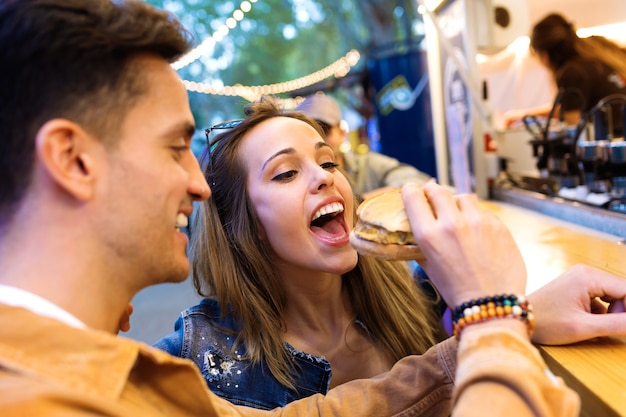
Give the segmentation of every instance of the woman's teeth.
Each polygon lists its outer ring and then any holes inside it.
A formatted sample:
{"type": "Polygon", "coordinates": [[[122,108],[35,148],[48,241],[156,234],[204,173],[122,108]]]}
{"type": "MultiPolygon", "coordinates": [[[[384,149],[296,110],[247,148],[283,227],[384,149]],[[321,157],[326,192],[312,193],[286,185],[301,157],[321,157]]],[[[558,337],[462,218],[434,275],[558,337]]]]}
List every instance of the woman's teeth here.
{"type": "Polygon", "coordinates": [[[322,207],[315,214],[313,218],[314,221],[324,215],[343,212],[344,208],[342,204],[337,202],[336,203],[332,203],[322,207]]]}

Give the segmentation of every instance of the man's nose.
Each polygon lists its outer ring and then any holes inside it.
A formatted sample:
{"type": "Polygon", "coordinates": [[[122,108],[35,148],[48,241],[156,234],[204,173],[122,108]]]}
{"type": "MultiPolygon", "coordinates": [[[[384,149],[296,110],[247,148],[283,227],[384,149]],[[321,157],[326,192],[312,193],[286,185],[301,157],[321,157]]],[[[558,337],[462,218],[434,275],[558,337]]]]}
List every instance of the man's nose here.
{"type": "Polygon", "coordinates": [[[190,160],[188,169],[190,176],[188,193],[193,196],[194,200],[199,201],[207,200],[211,195],[211,190],[201,169],[198,161],[192,153],[190,160]]]}

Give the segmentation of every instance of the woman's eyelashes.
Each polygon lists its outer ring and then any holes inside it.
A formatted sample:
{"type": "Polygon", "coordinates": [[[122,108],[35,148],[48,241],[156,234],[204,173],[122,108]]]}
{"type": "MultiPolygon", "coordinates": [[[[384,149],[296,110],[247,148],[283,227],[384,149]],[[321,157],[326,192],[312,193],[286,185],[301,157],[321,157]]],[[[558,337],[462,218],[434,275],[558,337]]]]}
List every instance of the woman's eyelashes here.
{"type": "Polygon", "coordinates": [[[296,170],[287,170],[289,171],[282,172],[273,177],[272,176],[272,181],[278,181],[278,182],[282,181],[286,181],[291,179],[294,178],[297,172],[296,170]]]}
{"type": "MultiPolygon", "coordinates": [[[[287,181],[293,179],[297,174],[299,170],[292,169],[281,172],[273,177],[272,176],[272,181],[287,181]]],[[[319,165],[322,169],[327,170],[333,172],[340,166],[336,162],[332,161],[324,162],[319,165]]]]}
{"type": "Polygon", "coordinates": [[[333,171],[339,167],[339,166],[340,165],[335,162],[326,162],[319,165],[323,168],[327,170],[333,171]]]}

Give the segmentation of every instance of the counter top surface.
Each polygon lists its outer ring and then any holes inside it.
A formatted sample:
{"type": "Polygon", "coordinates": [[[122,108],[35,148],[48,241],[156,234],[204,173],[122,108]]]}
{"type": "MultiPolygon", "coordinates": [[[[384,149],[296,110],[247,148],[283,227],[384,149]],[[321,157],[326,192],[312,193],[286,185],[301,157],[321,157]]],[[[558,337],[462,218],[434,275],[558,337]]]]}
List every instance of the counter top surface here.
{"type": "MultiPolygon", "coordinates": [[[[532,291],[555,278],[575,264],[582,263],[591,265],[626,278],[626,247],[620,237],[560,220],[504,202],[490,200],[483,202],[485,207],[493,211],[507,224],[519,246],[527,266],[528,276],[528,293],[532,291]]],[[[563,346],[541,346],[540,350],[550,368],[580,394],[583,406],[582,416],[626,416],[626,337],[609,337],[563,346]]]]}

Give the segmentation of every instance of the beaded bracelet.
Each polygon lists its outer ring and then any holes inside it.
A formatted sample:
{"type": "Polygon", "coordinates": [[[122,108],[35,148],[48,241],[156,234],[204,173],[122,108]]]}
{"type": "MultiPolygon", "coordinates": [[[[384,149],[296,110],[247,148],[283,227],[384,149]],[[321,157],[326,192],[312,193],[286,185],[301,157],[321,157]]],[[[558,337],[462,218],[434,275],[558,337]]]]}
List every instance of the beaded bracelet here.
{"type": "Polygon", "coordinates": [[[462,330],[469,325],[484,322],[495,319],[504,318],[515,318],[523,321],[527,325],[529,336],[533,333],[535,321],[531,306],[524,295],[503,295],[505,294],[481,298],[465,302],[455,308],[453,312],[453,334],[458,339],[462,330]]]}

